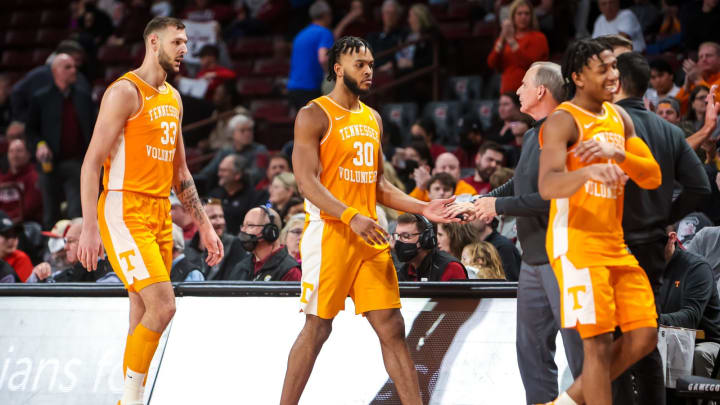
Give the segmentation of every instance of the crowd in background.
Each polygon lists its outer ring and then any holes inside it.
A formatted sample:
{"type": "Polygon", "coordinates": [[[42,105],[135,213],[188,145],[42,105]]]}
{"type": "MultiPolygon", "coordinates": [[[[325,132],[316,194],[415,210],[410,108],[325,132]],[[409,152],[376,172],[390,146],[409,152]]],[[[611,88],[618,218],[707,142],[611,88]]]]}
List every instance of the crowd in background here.
{"type": "MultiPolygon", "coordinates": [[[[99,99],[106,84],[97,52],[105,46],[131,47],[141,42],[144,24],[155,15],[180,16],[189,24],[209,24],[216,41],[190,48],[193,54],[179,75],[167,79],[182,91],[186,114],[210,105],[213,124],[187,133],[188,159],[205,155],[191,168],[208,216],[225,245],[225,259],[209,269],[195,225],[178,200],[171,196],[174,231],[172,281],[233,280],[300,280],[300,246],[304,217],[303,199],[292,172],[292,140],[277,148],[270,140],[256,136],[258,121],[248,98],[239,96],[237,82],[242,79],[227,45],[240,39],[271,36],[277,52],[289,54],[290,72],[282,83],[290,114],[330,89],[325,78],[327,51],[338,36],[355,35],[367,38],[377,56],[374,75],[400,77],[431,65],[435,54],[442,59],[450,43],[444,27],[437,20],[438,9],[448,14],[461,3],[476,26],[493,30],[495,36],[486,55],[478,55],[494,73],[485,85],[493,99],[489,122],[471,111],[456,115],[450,124],[424,112],[403,125],[386,116],[383,144],[385,175],[395,186],[424,201],[455,195],[466,202],[470,196],[487,194],[512,178],[523,146],[523,135],[536,123],[521,111],[516,92],[532,62],[558,59],[571,39],[612,35],[627,47],[644,53],[651,63],[650,86],[644,98],[646,107],[683,130],[704,165],[712,190],[693,215],[675,224],[679,241],[686,244],[702,228],[720,226],[720,163],[716,122],[706,119],[707,95],[713,85],[720,84],[720,33],[709,28],[720,21],[718,1],[580,0],[453,1],[433,0],[429,4],[398,1],[257,1],[74,0],[67,29],[73,34],[58,44],[45,63],[18,77],[0,72],[0,132],[8,153],[0,161],[0,281],[32,282],[73,281],[117,281],[106,262],[97,273],[82,272],[75,253],[80,223],[79,170],[95,124],[99,99]],[[289,22],[278,30],[272,14],[283,8],[291,10],[289,22]]],[[[500,215],[466,224],[429,224],[425,219],[378,206],[379,223],[388,231],[400,279],[405,280],[518,279],[522,249],[518,243],[514,217],[500,215]]],[[[413,101],[420,112],[431,97],[422,78],[399,87],[386,102],[413,101]]]]}

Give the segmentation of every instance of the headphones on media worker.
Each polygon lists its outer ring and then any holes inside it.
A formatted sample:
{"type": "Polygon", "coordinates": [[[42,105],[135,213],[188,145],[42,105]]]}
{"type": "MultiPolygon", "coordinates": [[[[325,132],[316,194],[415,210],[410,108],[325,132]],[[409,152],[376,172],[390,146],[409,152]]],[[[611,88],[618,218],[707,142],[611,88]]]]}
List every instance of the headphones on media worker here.
{"type": "Polygon", "coordinates": [[[271,243],[275,241],[279,238],[280,231],[278,227],[274,222],[275,216],[273,215],[268,207],[264,205],[258,206],[265,212],[269,220],[269,223],[265,224],[263,228],[261,233],[261,237],[266,241],[271,243]]]}
{"type": "Polygon", "coordinates": [[[420,233],[418,241],[420,249],[430,250],[434,250],[437,246],[437,239],[434,228],[432,224],[428,219],[421,215],[413,214],[417,220],[417,225],[419,229],[420,233]]]}

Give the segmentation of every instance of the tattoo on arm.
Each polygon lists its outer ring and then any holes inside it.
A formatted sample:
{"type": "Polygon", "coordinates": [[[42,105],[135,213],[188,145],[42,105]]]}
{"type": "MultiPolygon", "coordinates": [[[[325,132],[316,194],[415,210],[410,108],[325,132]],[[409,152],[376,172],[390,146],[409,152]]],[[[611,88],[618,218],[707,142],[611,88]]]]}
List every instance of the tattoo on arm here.
{"type": "Polygon", "coordinates": [[[206,219],[205,212],[203,208],[194,183],[192,179],[186,179],[179,182],[178,191],[177,189],[178,198],[182,203],[184,208],[195,220],[198,225],[200,225],[204,223],[206,219]]]}

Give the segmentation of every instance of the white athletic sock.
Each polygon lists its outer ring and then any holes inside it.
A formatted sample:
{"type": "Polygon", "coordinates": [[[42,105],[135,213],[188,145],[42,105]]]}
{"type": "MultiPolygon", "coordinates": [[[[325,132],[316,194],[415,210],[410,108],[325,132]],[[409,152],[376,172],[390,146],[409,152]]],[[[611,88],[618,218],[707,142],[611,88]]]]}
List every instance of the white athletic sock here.
{"type": "Polygon", "coordinates": [[[563,392],[554,402],[555,405],[579,405],[566,393],[568,392],[563,392]]]}
{"type": "Polygon", "coordinates": [[[125,378],[123,394],[121,402],[122,405],[143,405],[144,388],[143,383],[145,377],[145,373],[138,373],[128,368],[126,371],[126,378],[125,378]]]}

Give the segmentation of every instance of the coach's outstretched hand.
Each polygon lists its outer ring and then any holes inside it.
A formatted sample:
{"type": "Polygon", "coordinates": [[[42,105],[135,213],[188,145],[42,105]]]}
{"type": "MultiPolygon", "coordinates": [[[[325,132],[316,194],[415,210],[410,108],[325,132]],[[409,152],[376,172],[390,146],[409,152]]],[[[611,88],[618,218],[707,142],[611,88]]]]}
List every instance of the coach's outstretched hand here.
{"type": "Polygon", "coordinates": [[[88,271],[95,271],[97,268],[98,258],[102,256],[103,250],[102,244],[97,225],[94,226],[90,225],[86,226],[85,224],[92,221],[84,221],[80,236],[78,242],[78,251],[77,253],[78,259],[84,268],[88,271]]]}
{"type": "Polygon", "coordinates": [[[214,266],[220,262],[224,256],[224,248],[221,240],[212,226],[208,223],[207,223],[199,229],[201,243],[207,250],[208,254],[205,262],[210,266],[214,266]]]}
{"type": "Polygon", "coordinates": [[[385,230],[376,222],[372,220],[372,219],[360,214],[355,214],[352,218],[349,223],[350,226],[353,231],[364,239],[368,244],[375,245],[382,245],[387,243],[389,236],[385,230]]]}
{"type": "Polygon", "coordinates": [[[455,195],[447,199],[436,199],[429,202],[422,211],[422,215],[426,217],[429,221],[438,223],[439,222],[445,223],[467,221],[471,218],[474,218],[475,212],[474,206],[470,203],[455,203],[455,195]]]}

